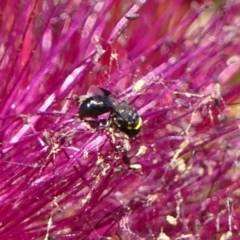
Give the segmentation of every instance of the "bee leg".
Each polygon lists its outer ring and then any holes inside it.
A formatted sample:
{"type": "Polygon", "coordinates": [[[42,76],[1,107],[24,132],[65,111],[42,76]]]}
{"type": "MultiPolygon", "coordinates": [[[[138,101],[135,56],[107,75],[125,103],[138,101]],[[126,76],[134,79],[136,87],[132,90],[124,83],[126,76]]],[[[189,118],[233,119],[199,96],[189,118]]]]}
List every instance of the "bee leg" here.
{"type": "Polygon", "coordinates": [[[99,127],[99,122],[96,118],[95,120],[84,120],[84,122],[88,124],[91,128],[96,129],[100,128],[99,127]]]}
{"type": "Polygon", "coordinates": [[[95,119],[97,120],[83,120],[87,123],[88,123],[91,128],[94,129],[94,133],[102,129],[104,129],[108,127],[108,121],[104,119],[99,120],[95,119]]]}
{"type": "Polygon", "coordinates": [[[130,161],[133,156],[130,157],[125,154],[124,153],[122,160],[123,158],[123,162],[128,165],[128,169],[130,170],[141,171],[142,169],[142,165],[140,164],[131,164],[131,161],[130,161]]]}
{"type": "Polygon", "coordinates": [[[99,119],[99,128],[105,128],[109,127],[109,121],[105,119],[101,119],[100,121],[99,119]]]}
{"type": "Polygon", "coordinates": [[[124,153],[122,160],[123,158],[123,162],[128,165],[129,168],[130,164],[131,157],[130,157],[125,154],[124,153]]]}

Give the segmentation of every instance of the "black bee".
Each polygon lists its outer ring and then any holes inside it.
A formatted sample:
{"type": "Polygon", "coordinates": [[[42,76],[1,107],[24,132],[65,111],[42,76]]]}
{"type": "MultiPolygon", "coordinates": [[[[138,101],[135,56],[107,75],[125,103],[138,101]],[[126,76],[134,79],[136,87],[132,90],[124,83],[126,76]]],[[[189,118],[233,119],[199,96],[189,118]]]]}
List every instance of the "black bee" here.
{"type": "Polygon", "coordinates": [[[90,90],[96,90],[93,95],[83,100],[79,99],[79,114],[80,118],[92,117],[96,117],[103,114],[110,112],[108,122],[108,126],[118,129],[126,134],[130,137],[134,137],[140,132],[142,125],[142,121],[141,117],[137,113],[136,109],[129,105],[124,101],[120,101],[107,90],[103,88],[95,86],[91,86],[90,90]]]}
{"type": "Polygon", "coordinates": [[[106,89],[95,86],[91,86],[88,92],[89,94],[89,91],[91,95],[94,94],[93,96],[87,98],[82,101],[80,97],[79,102],[78,102],[80,106],[79,110],[79,114],[80,118],[91,117],[96,117],[105,113],[110,112],[112,111],[113,105],[111,101],[111,98],[112,94],[107,90],[106,89]]]}

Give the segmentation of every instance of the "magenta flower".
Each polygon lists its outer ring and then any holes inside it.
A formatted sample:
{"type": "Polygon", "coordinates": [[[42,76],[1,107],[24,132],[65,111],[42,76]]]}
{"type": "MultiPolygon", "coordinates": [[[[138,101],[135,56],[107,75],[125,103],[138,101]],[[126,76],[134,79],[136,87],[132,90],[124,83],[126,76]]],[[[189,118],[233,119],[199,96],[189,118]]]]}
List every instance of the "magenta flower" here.
{"type": "Polygon", "coordinates": [[[0,199],[1,221],[0,239],[199,239],[238,239],[240,222],[238,213],[240,181],[239,166],[239,124],[238,115],[240,86],[239,81],[240,52],[239,37],[239,1],[226,1],[218,5],[211,1],[112,1],[20,1],[13,0],[0,2],[1,14],[0,73],[1,85],[0,96],[1,176],[0,199]],[[80,119],[78,115],[79,107],[76,102],[79,96],[85,95],[92,84],[109,90],[120,102],[124,101],[137,110],[143,121],[142,129],[136,137],[130,138],[119,129],[107,126],[99,127],[100,123],[109,119],[109,112],[94,119],[80,119]]]}

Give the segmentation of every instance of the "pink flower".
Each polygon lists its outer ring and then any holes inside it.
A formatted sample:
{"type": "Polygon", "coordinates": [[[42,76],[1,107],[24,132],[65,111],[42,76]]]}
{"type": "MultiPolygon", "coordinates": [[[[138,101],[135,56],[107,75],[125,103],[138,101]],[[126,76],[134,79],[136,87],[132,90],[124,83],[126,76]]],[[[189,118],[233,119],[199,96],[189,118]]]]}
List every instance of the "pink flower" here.
{"type": "Polygon", "coordinates": [[[238,213],[240,181],[239,166],[239,122],[238,118],[240,49],[239,40],[239,18],[240,2],[228,0],[217,6],[211,1],[89,1],[20,1],[12,0],[0,2],[1,15],[0,72],[1,85],[0,96],[1,183],[0,188],[1,224],[0,233],[1,239],[234,239],[238,239],[240,223],[238,213]],[[119,102],[123,101],[137,110],[143,121],[141,131],[136,137],[130,138],[119,129],[107,126],[99,127],[100,122],[109,120],[109,112],[94,119],[79,119],[77,99],[87,94],[90,85],[97,85],[110,91],[119,102]]]}

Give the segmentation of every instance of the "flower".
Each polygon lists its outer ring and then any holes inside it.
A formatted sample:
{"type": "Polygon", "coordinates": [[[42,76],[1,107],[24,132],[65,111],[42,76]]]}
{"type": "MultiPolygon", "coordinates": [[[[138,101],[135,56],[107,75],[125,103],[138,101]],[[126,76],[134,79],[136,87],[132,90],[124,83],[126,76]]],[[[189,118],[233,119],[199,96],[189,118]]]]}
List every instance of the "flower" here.
{"type": "Polygon", "coordinates": [[[0,105],[1,137],[1,226],[0,235],[2,239],[208,239],[225,239],[238,237],[239,169],[239,123],[238,119],[239,77],[239,2],[230,0],[217,4],[210,1],[133,1],[32,1],[28,2],[12,0],[0,5],[2,18],[0,53],[1,99],[0,105]],[[86,94],[91,85],[98,85],[112,92],[116,101],[123,101],[136,109],[143,120],[142,128],[137,138],[130,138],[119,129],[99,124],[109,119],[109,112],[94,119],[80,119],[78,115],[79,107],[75,100],[86,94]]]}

